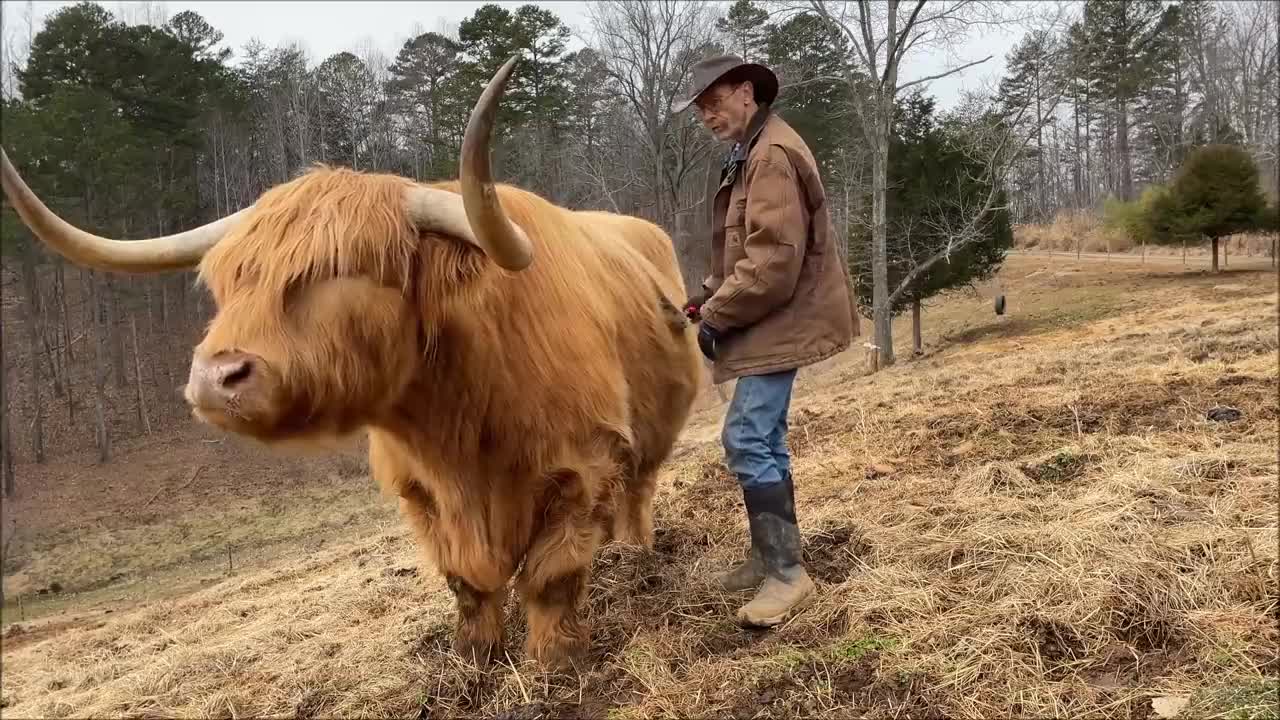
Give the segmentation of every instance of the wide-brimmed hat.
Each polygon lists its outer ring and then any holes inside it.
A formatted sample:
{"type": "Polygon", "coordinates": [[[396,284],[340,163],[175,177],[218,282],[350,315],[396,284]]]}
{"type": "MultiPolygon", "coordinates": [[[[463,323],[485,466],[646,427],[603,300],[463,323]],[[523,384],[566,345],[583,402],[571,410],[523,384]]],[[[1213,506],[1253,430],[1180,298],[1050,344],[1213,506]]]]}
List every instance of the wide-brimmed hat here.
{"type": "Polygon", "coordinates": [[[718,81],[732,73],[741,77],[737,79],[752,81],[757,101],[763,104],[772,103],[778,93],[779,83],[775,73],[764,65],[744,62],[741,57],[734,55],[721,55],[700,61],[692,68],[691,91],[685,98],[674,101],[671,107],[672,114],[682,113],[703,93],[718,81]]]}

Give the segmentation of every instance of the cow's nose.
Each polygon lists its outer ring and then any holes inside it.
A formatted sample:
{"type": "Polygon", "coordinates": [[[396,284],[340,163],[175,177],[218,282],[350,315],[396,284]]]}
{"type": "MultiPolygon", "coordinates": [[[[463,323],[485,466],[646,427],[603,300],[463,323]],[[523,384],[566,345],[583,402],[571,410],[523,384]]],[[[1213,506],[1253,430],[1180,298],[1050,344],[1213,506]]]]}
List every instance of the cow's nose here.
{"type": "Polygon", "coordinates": [[[222,352],[208,357],[195,357],[192,362],[186,393],[187,399],[191,404],[201,407],[218,407],[250,390],[261,373],[261,359],[253,355],[239,352],[222,352]]]}

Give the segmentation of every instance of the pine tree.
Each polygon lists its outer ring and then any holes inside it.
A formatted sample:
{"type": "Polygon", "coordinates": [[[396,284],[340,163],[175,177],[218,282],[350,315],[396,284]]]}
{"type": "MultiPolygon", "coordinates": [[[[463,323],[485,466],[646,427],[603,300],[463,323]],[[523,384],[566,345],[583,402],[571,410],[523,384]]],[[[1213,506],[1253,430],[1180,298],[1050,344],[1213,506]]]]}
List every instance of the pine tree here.
{"type": "Polygon", "coordinates": [[[1200,147],[1192,151],[1178,172],[1168,191],[1157,198],[1149,214],[1152,236],[1159,242],[1171,243],[1188,239],[1210,238],[1212,247],[1212,270],[1217,273],[1219,238],[1236,233],[1263,228],[1270,223],[1268,206],[1258,184],[1259,176],[1257,166],[1250,154],[1239,146],[1219,144],[1200,147]]]}
{"type": "Polygon", "coordinates": [[[461,45],[440,33],[426,32],[406,41],[389,68],[391,77],[386,86],[394,112],[401,118],[406,149],[412,158],[413,174],[420,178],[448,177],[456,174],[457,162],[466,115],[464,106],[449,91],[449,84],[457,74],[461,45]]]}
{"type": "Polygon", "coordinates": [[[834,156],[858,136],[847,112],[851,99],[848,85],[843,79],[843,66],[848,46],[840,29],[816,13],[799,13],[775,28],[768,36],[765,55],[768,63],[778,75],[783,88],[773,107],[806,140],[821,168],[830,174],[834,156]]]}
{"type": "Polygon", "coordinates": [[[1121,200],[1128,201],[1134,198],[1133,159],[1130,147],[1133,105],[1150,81],[1153,53],[1162,29],[1160,21],[1164,16],[1161,0],[1086,0],[1084,11],[1085,27],[1089,34],[1094,53],[1092,57],[1100,95],[1108,101],[1114,140],[1116,172],[1113,186],[1121,200]]]}
{"type": "Polygon", "coordinates": [[[745,62],[760,62],[766,54],[766,47],[774,29],[768,22],[768,13],[751,0],[735,0],[725,16],[716,20],[716,28],[725,38],[726,51],[741,56],[745,62]]]}
{"type": "Polygon", "coordinates": [[[1184,49],[1185,30],[1180,6],[1169,6],[1165,11],[1149,50],[1149,79],[1134,106],[1141,118],[1136,146],[1135,180],[1141,184],[1162,183],[1185,158],[1189,145],[1184,126],[1187,113],[1190,84],[1184,49]]]}
{"type": "Polygon", "coordinates": [[[1005,120],[1013,123],[1015,115],[1022,114],[1023,120],[1019,123],[1035,133],[1034,148],[1028,150],[1025,157],[1034,163],[1035,169],[1031,176],[1031,189],[1028,194],[1035,198],[1035,207],[1029,215],[1032,221],[1041,222],[1047,218],[1049,208],[1044,139],[1044,128],[1052,120],[1045,117],[1045,109],[1055,81],[1053,66],[1057,59],[1056,40],[1045,31],[1031,32],[1015,47],[1006,60],[1007,74],[1000,82],[998,100],[1003,107],[1005,120]],[[1021,112],[1024,107],[1029,112],[1021,112]]]}
{"type": "MultiPolygon", "coordinates": [[[[990,278],[1000,268],[1006,251],[1013,246],[1012,225],[1000,190],[994,208],[981,218],[976,231],[981,239],[962,245],[921,272],[919,268],[954,242],[953,232],[968,221],[974,207],[981,206],[993,187],[982,179],[982,161],[966,150],[961,121],[939,122],[935,116],[935,101],[918,89],[897,102],[890,158],[888,201],[888,267],[890,288],[904,288],[892,295],[891,314],[896,315],[911,307],[916,326],[914,335],[918,343],[920,311],[924,301],[943,292],[990,278]]],[[[870,238],[866,222],[854,229],[853,261],[857,302],[868,313],[873,304],[873,282],[866,270],[869,256],[870,238]]]]}

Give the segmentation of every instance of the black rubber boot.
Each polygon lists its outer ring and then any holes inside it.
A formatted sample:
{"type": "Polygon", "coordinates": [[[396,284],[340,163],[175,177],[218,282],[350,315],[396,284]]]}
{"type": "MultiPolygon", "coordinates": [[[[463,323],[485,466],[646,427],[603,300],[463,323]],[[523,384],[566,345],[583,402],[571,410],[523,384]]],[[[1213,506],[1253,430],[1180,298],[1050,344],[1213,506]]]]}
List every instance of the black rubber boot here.
{"type": "Polygon", "coordinates": [[[739,610],[737,616],[741,624],[758,627],[771,627],[784,621],[811,597],[815,586],[803,565],[801,537],[796,521],[793,494],[793,484],[788,474],[783,482],[744,490],[753,543],[758,545],[763,568],[763,583],[753,600],[739,610]]]}
{"type": "MultiPolygon", "coordinates": [[[[721,588],[730,592],[737,592],[757,588],[765,580],[766,572],[761,547],[760,536],[755,523],[750,523],[750,542],[746,559],[731,570],[718,576],[717,581],[721,588]]],[[[794,485],[790,471],[783,475],[787,491],[787,500],[786,511],[790,516],[794,517],[794,485]]],[[[748,519],[751,515],[751,502],[747,490],[743,488],[744,502],[747,506],[748,519]]]]}

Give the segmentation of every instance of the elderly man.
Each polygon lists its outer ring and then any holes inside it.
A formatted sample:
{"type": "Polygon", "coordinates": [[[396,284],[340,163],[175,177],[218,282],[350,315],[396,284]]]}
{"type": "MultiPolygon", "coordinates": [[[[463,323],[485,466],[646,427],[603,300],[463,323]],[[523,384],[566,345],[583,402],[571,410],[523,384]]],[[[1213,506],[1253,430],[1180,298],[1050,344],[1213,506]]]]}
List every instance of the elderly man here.
{"type": "Polygon", "coordinates": [[[738,379],[721,434],[728,467],[742,487],[752,541],[745,561],[718,579],[730,592],[758,588],[757,595],[737,612],[740,623],[764,628],[781,623],[810,598],[815,588],[803,565],[787,439],[787,415],[797,369],[820,361],[848,348],[859,329],[848,295],[847,269],[842,265],[816,161],[801,136],[769,109],[780,87],[773,71],[730,55],[703,60],[693,70],[692,93],[671,108],[677,114],[693,106],[702,124],[720,141],[733,142],[713,202],[711,271],[699,294],[689,299],[685,312],[700,323],[698,340],[704,354],[714,363],[713,377],[717,383],[738,379]]]}

